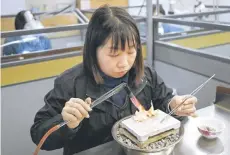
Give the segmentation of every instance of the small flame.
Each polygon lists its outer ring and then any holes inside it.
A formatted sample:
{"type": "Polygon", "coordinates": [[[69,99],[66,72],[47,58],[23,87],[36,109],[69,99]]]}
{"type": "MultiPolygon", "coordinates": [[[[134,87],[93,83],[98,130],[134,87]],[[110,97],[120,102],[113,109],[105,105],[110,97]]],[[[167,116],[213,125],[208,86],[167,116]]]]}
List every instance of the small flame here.
{"type": "Polygon", "coordinates": [[[131,100],[133,104],[137,107],[139,111],[136,111],[135,113],[134,120],[139,121],[137,122],[141,122],[149,118],[150,117],[155,116],[157,112],[156,109],[155,111],[151,102],[151,106],[149,110],[145,110],[145,109],[135,97],[132,97],[131,100]]]}

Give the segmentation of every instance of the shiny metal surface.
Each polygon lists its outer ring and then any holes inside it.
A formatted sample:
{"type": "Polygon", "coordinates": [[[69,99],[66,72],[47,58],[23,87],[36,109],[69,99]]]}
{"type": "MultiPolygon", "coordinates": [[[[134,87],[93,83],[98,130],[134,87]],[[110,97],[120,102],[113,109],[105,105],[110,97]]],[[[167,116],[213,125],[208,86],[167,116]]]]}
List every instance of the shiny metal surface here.
{"type": "Polygon", "coordinates": [[[174,146],[170,147],[166,149],[159,152],[154,152],[150,153],[138,151],[125,148],[123,148],[126,155],[171,155],[172,152],[174,148],[174,146]]]}
{"type": "Polygon", "coordinates": [[[225,129],[219,137],[219,138],[212,140],[208,140],[202,137],[197,128],[195,122],[194,118],[189,118],[187,122],[185,124],[185,132],[183,140],[175,147],[174,154],[177,155],[230,155],[230,129],[229,131],[230,125],[230,111],[224,110],[214,105],[207,107],[200,110],[198,110],[197,114],[201,117],[213,117],[221,120],[225,123],[226,127],[225,129]]]}
{"type": "Polygon", "coordinates": [[[153,22],[157,22],[168,23],[182,25],[198,27],[204,28],[212,30],[214,29],[226,31],[230,31],[230,25],[224,24],[223,24],[217,23],[219,24],[214,23],[210,23],[199,21],[200,22],[196,21],[191,21],[179,19],[169,18],[170,17],[165,18],[163,15],[163,17],[159,17],[153,16],[152,19],[153,17],[153,22]]]}
{"type": "MultiPolygon", "coordinates": [[[[202,137],[197,128],[195,122],[194,118],[190,118],[185,122],[184,129],[184,135],[182,140],[176,146],[172,154],[170,155],[230,155],[230,121],[230,111],[226,110],[224,110],[214,105],[212,105],[205,108],[198,110],[197,113],[200,117],[215,117],[216,119],[220,119],[225,123],[226,127],[226,128],[222,133],[219,138],[212,140],[208,140],[202,137]]],[[[74,155],[88,155],[92,154],[105,155],[125,155],[125,153],[123,152],[121,147],[114,141],[107,143],[76,154],[74,155]]]]}
{"type": "Polygon", "coordinates": [[[228,13],[230,12],[229,8],[230,8],[229,6],[226,6],[221,8],[226,10],[224,10],[208,11],[196,13],[189,13],[181,14],[167,15],[164,17],[177,18],[182,18],[195,17],[208,15],[212,15],[223,14],[228,13]]]}
{"type": "Polygon", "coordinates": [[[176,144],[177,144],[182,140],[184,133],[184,128],[185,127],[181,126],[180,131],[179,133],[180,137],[175,143],[166,147],[164,147],[160,149],[152,150],[150,151],[142,149],[137,149],[130,147],[119,141],[118,141],[117,137],[117,133],[120,122],[131,117],[132,116],[127,116],[129,117],[126,117],[117,122],[116,123],[113,127],[112,130],[112,135],[114,139],[123,149],[126,154],[127,155],[170,155],[172,152],[176,144]]]}

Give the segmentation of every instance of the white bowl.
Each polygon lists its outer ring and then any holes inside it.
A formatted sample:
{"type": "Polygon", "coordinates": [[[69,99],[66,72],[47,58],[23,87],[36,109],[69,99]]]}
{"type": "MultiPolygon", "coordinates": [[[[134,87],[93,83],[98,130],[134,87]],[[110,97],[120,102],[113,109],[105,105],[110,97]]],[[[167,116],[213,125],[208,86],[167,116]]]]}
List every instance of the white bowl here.
{"type": "Polygon", "coordinates": [[[203,136],[208,139],[213,139],[218,137],[225,128],[225,124],[220,120],[212,118],[197,118],[197,127],[199,131],[202,135],[203,136]]]}

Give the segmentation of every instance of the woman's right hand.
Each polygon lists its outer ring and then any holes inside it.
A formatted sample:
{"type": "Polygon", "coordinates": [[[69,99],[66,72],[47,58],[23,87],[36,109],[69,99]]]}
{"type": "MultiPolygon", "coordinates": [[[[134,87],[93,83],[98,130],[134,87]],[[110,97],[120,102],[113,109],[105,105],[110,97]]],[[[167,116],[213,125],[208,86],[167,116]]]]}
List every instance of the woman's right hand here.
{"type": "Polygon", "coordinates": [[[88,112],[92,110],[90,107],[91,102],[91,98],[88,98],[84,101],[78,98],[72,98],[67,102],[66,102],[65,106],[62,111],[62,114],[61,112],[64,121],[68,121],[70,122],[66,125],[70,128],[76,128],[84,118],[89,118],[89,116],[88,112]]]}

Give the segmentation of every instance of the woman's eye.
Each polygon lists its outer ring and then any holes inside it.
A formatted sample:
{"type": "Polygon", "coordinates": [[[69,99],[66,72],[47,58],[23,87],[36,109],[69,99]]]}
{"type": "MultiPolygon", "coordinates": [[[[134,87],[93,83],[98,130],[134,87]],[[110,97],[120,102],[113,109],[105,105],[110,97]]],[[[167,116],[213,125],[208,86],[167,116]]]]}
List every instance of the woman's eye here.
{"type": "Polygon", "coordinates": [[[130,51],[130,52],[127,53],[129,54],[134,54],[135,52],[134,51],[130,51]]]}
{"type": "Polygon", "coordinates": [[[131,48],[128,53],[129,54],[134,54],[136,52],[135,48],[131,48]]]}
{"type": "Polygon", "coordinates": [[[117,54],[112,54],[108,56],[112,57],[117,57],[119,55],[117,54]]]}

